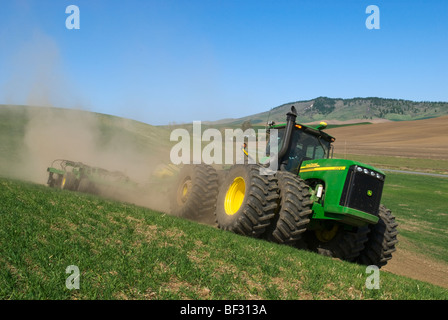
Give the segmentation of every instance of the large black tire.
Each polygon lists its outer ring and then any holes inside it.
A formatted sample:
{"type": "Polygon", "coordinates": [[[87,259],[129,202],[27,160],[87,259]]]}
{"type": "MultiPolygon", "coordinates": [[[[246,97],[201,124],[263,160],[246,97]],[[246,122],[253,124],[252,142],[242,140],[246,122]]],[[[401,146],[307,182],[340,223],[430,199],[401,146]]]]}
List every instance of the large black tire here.
{"type": "Polygon", "coordinates": [[[306,231],[309,221],[309,217],[312,213],[311,209],[312,205],[311,195],[308,187],[302,179],[292,173],[285,171],[279,171],[276,175],[278,182],[280,201],[279,205],[277,209],[276,220],[267,236],[267,239],[281,244],[296,245],[301,238],[302,234],[306,231]]]}
{"type": "Polygon", "coordinates": [[[335,223],[325,230],[315,231],[308,231],[306,234],[306,241],[308,248],[322,255],[332,257],[351,262],[355,262],[364,248],[365,248],[364,244],[368,241],[367,235],[369,231],[368,227],[360,227],[353,230],[346,230],[343,225],[335,223]]]}
{"type": "Polygon", "coordinates": [[[260,166],[256,165],[235,165],[230,169],[225,178],[219,192],[216,208],[216,220],[219,228],[225,230],[246,236],[259,237],[264,233],[274,219],[279,195],[276,179],[274,175],[260,175],[260,166]]]}
{"type": "Polygon", "coordinates": [[[392,216],[391,210],[387,209],[384,205],[380,205],[379,212],[379,220],[377,224],[369,225],[370,232],[367,243],[365,244],[365,248],[361,253],[358,259],[358,263],[366,265],[375,265],[380,268],[385,265],[392,257],[392,253],[396,251],[396,245],[398,242],[397,238],[398,232],[397,228],[398,226],[393,215],[392,216]]]}
{"type": "Polygon", "coordinates": [[[171,214],[180,217],[209,224],[214,224],[214,214],[218,192],[218,175],[216,171],[212,166],[203,164],[197,165],[186,165],[180,170],[177,181],[173,189],[170,193],[170,202],[171,214]]]}

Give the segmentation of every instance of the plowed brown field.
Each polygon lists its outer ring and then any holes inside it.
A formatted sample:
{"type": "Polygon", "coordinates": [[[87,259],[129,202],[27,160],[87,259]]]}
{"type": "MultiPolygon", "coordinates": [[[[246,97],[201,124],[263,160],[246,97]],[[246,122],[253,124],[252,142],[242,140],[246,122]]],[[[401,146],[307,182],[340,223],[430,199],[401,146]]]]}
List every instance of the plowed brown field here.
{"type": "Polygon", "coordinates": [[[336,138],[335,145],[335,153],[344,154],[376,155],[393,156],[398,156],[412,158],[448,159],[448,116],[439,117],[439,118],[411,121],[393,122],[379,123],[355,126],[342,127],[325,130],[336,138]]]}

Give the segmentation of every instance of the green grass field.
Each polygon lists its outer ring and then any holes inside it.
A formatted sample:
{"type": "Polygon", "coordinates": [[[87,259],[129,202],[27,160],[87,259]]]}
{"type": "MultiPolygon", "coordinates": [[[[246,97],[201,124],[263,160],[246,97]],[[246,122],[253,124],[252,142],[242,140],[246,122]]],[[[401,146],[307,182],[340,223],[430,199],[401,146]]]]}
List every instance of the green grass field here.
{"type": "Polygon", "coordinates": [[[443,261],[447,264],[448,270],[448,249],[447,245],[448,241],[448,178],[441,178],[428,176],[412,175],[396,173],[388,173],[385,186],[383,193],[383,202],[394,212],[400,225],[400,236],[405,238],[414,246],[414,250],[433,258],[443,261]]]}
{"type": "MultiPolygon", "coordinates": [[[[365,284],[367,276],[365,267],[333,259],[302,250],[245,237],[129,204],[116,202],[84,194],[48,188],[40,185],[0,178],[0,299],[7,299],[444,299],[448,299],[448,290],[423,282],[381,271],[381,286],[379,290],[368,290],[365,284]],[[66,289],[66,268],[70,265],[77,265],[80,271],[80,289],[66,289]]],[[[429,218],[417,218],[399,205],[406,202],[399,191],[401,185],[408,185],[414,177],[394,175],[390,177],[385,198],[386,204],[396,210],[397,219],[405,226],[417,219],[443,230],[446,221],[432,220],[444,208],[441,204],[429,218]]],[[[441,259],[445,260],[444,238],[436,241],[429,230],[416,239],[414,234],[403,230],[401,236],[436,249],[441,259]]],[[[435,180],[428,181],[420,187],[433,185],[435,180]]],[[[427,200],[437,202],[436,196],[427,200]]],[[[419,210],[415,214],[428,214],[419,210]]]]}

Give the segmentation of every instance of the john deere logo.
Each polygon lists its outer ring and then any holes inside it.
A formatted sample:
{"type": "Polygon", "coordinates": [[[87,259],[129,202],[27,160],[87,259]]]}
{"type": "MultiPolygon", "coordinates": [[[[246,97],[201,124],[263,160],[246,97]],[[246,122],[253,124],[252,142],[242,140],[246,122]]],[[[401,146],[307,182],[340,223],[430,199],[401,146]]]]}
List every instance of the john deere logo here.
{"type": "Polygon", "coordinates": [[[368,190],[367,193],[367,194],[370,198],[373,194],[373,191],[372,190],[368,190]]]}

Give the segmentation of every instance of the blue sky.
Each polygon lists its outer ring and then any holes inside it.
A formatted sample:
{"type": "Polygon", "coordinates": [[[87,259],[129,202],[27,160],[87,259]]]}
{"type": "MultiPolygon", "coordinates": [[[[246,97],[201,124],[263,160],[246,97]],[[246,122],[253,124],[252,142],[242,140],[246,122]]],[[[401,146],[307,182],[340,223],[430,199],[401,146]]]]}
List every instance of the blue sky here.
{"type": "Polygon", "coordinates": [[[131,118],[152,124],[214,120],[231,117],[235,118],[264,111],[284,103],[324,96],[345,98],[374,96],[422,101],[448,101],[448,1],[375,1],[336,1],[200,0],[129,0],[125,1],[111,0],[2,0],[0,4],[0,104],[49,104],[60,107],[79,108],[131,118]],[[66,6],[76,4],[80,11],[80,30],[66,29],[66,6]],[[368,5],[377,5],[380,11],[380,30],[369,30],[364,23],[369,15],[365,12],[368,5]]]}

